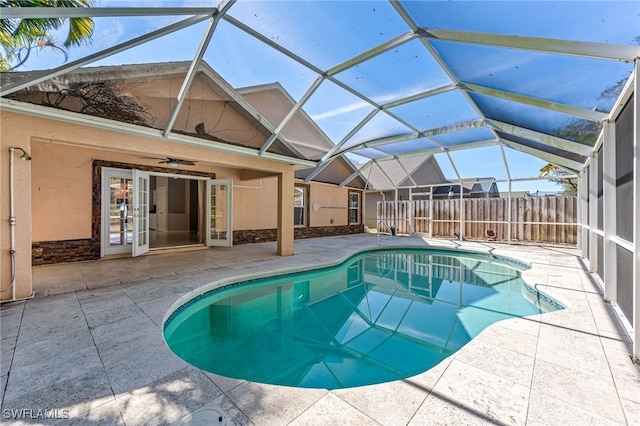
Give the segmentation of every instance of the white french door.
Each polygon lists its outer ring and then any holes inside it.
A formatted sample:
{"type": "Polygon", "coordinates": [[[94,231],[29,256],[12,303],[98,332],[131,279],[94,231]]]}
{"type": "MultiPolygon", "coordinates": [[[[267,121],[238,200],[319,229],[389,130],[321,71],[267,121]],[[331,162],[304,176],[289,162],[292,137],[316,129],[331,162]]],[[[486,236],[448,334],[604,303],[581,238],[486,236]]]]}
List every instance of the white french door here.
{"type": "Polygon", "coordinates": [[[135,257],[143,254],[149,252],[149,223],[150,185],[149,173],[134,169],[133,172],[133,234],[132,255],[135,257]]]}
{"type": "Polygon", "coordinates": [[[133,184],[131,171],[104,167],[102,171],[102,191],[101,256],[131,253],[133,236],[132,228],[133,220],[133,184]]]}
{"type": "Polygon", "coordinates": [[[232,222],[232,191],[233,185],[231,180],[208,180],[206,187],[206,244],[209,246],[232,246],[233,241],[232,222]]]}

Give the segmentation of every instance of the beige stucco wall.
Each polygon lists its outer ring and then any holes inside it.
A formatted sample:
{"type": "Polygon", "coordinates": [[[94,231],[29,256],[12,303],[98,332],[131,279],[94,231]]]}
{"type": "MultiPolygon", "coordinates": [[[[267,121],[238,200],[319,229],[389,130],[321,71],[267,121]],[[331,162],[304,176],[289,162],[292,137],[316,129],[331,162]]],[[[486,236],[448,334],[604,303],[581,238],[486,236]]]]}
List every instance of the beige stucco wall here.
{"type": "Polygon", "coordinates": [[[310,210],[309,225],[313,227],[320,226],[343,226],[348,224],[348,198],[349,188],[339,188],[334,186],[316,183],[312,183],[309,189],[309,206],[310,210]],[[318,204],[319,210],[314,210],[314,204],[318,204]],[[330,222],[333,218],[333,223],[330,222]]]}
{"type": "MultiPolygon", "coordinates": [[[[31,291],[31,190],[30,186],[32,165],[31,161],[23,161],[19,159],[21,152],[17,151],[14,155],[14,193],[16,226],[14,226],[16,255],[16,298],[30,297],[31,291]]],[[[11,280],[11,257],[9,253],[11,245],[9,218],[10,214],[10,169],[9,165],[10,159],[9,148],[13,146],[22,148],[29,152],[31,151],[29,135],[29,131],[23,127],[10,127],[12,123],[4,120],[11,115],[0,111],[0,181],[0,212],[1,216],[0,225],[0,289],[6,288],[11,280]]],[[[13,291],[9,289],[0,294],[2,300],[10,299],[13,291]]]]}
{"type": "MultiPolygon", "coordinates": [[[[40,141],[33,141],[31,151],[33,159],[32,190],[33,194],[32,211],[33,241],[52,241],[91,238],[92,160],[97,159],[140,165],[158,166],[157,160],[139,158],[140,156],[40,141]]],[[[210,165],[196,165],[182,169],[215,173],[218,179],[233,179],[233,230],[276,228],[277,224],[277,181],[275,177],[244,181],[240,180],[240,170],[210,165]]],[[[175,169],[166,169],[170,172],[175,169]]]]}
{"type": "MultiPolygon", "coordinates": [[[[135,135],[122,131],[111,130],[5,111],[1,111],[0,139],[2,148],[0,154],[0,211],[4,219],[0,223],[0,278],[3,289],[10,282],[11,273],[9,212],[9,146],[19,146],[30,152],[33,158],[30,162],[20,161],[17,152],[15,166],[17,276],[16,293],[17,298],[30,296],[31,290],[31,242],[86,239],[91,237],[92,182],[92,161],[96,159],[139,165],[158,166],[158,160],[140,158],[145,156],[172,157],[196,161],[196,166],[180,166],[184,169],[215,173],[218,179],[232,179],[234,184],[233,223],[234,230],[281,228],[279,234],[278,253],[284,255],[293,254],[293,207],[278,210],[279,203],[293,206],[294,166],[288,163],[167,141],[163,139],[135,135]],[[243,170],[261,171],[264,176],[242,181],[243,170]]],[[[310,183],[309,226],[342,226],[348,223],[348,189],[322,184],[310,183]],[[317,212],[311,207],[316,203],[321,207],[317,212]]],[[[264,136],[244,126],[242,117],[234,111],[222,110],[218,116],[229,120],[235,125],[223,127],[245,141],[246,133],[251,130],[251,143],[262,142],[264,136]]],[[[191,110],[192,116],[179,116],[178,123],[187,130],[203,117],[191,110]]],[[[11,290],[2,293],[0,297],[5,300],[11,296],[11,290]]],[[[216,115],[203,110],[206,116],[216,115]]],[[[216,124],[211,126],[222,131],[216,124]]]]}
{"type": "MultiPolygon", "coordinates": [[[[244,168],[286,176],[281,186],[293,194],[293,165],[262,158],[252,158],[229,152],[215,151],[201,147],[175,143],[162,140],[20,114],[2,111],[0,133],[2,144],[0,183],[0,196],[2,217],[9,218],[9,166],[9,146],[19,146],[32,153],[33,160],[29,162],[16,160],[15,186],[17,227],[15,226],[18,270],[17,297],[25,297],[31,293],[31,241],[42,241],[89,238],[91,234],[91,162],[93,158],[137,164],[157,165],[157,160],[143,160],[140,156],[168,156],[198,161],[197,170],[216,172],[219,178],[231,177],[240,183],[238,170],[244,168]]],[[[275,227],[277,214],[277,193],[269,195],[270,190],[261,191],[258,197],[248,189],[237,188],[236,203],[260,199],[264,208],[256,214],[248,210],[234,218],[235,229],[251,229],[256,226],[275,227]]],[[[11,276],[10,243],[10,227],[7,219],[0,224],[0,276],[3,287],[8,284],[11,276]]],[[[293,237],[286,234],[287,240],[280,243],[278,249],[281,254],[293,254],[293,237]]],[[[293,224],[293,209],[287,209],[280,222],[293,224]]],[[[10,296],[10,292],[3,292],[1,296],[3,300],[10,296]]]]}

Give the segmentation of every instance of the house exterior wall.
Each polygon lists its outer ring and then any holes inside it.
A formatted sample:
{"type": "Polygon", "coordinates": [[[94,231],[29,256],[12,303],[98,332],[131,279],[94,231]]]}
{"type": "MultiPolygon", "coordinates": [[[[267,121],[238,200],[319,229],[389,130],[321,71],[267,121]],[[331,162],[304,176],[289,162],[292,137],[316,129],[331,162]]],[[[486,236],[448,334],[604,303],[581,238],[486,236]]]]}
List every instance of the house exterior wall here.
{"type": "MultiPolygon", "coordinates": [[[[15,288],[17,298],[28,297],[31,293],[32,242],[68,241],[73,250],[87,250],[86,244],[95,225],[91,223],[92,195],[92,168],[90,162],[94,158],[125,162],[135,160],[134,165],[145,162],[139,156],[168,156],[225,165],[235,169],[246,168],[286,176],[284,187],[293,187],[293,166],[287,163],[258,158],[251,158],[230,152],[214,151],[201,147],[171,142],[163,140],[5,111],[0,111],[0,137],[1,142],[0,209],[4,217],[8,217],[10,208],[9,169],[9,146],[22,147],[33,155],[33,161],[20,161],[16,152],[14,184],[16,224],[15,228],[17,279],[15,288]]],[[[0,277],[2,284],[11,282],[11,257],[9,253],[11,228],[8,220],[0,223],[0,277]]],[[[293,237],[288,241],[281,241],[280,253],[293,253],[293,237]]],[[[0,295],[3,300],[11,299],[12,294],[10,289],[0,295]]],[[[293,224],[292,213],[284,212],[283,223],[289,220],[293,224]]],[[[157,165],[156,160],[148,160],[147,164],[157,165]]],[[[214,166],[209,170],[215,174],[214,166]]],[[[238,218],[240,226],[243,219],[238,218]]]]}
{"type": "MultiPolygon", "coordinates": [[[[30,184],[32,167],[31,161],[19,161],[20,152],[15,152],[14,157],[15,218],[14,235],[15,233],[16,269],[15,298],[30,297],[32,280],[31,269],[31,188],[30,184]]],[[[30,153],[30,142],[28,130],[22,127],[10,128],[15,125],[11,120],[4,120],[11,115],[0,110],[1,123],[0,128],[0,211],[3,220],[0,221],[0,245],[1,249],[0,264],[0,282],[3,290],[11,283],[12,261],[9,252],[11,245],[11,228],[8,219],[10,215],[10,169],[9,165],[10,159],[9,147],[13,146],[22,148],[30,153]]],[[[0,294],[1,300],[9,300],[12,296],[12,289],[8,288],[0,294]]]]}
{"type": "MultiPolygon", "coordinates": [[[[364,232],[364,224],[348,224],[348,201],[349,193],[357,190],[350,188],[340,188],[330,185],[318,183],[296,181],[296,185],[303,185],[307,188],[308,198],[306,205],[306,215],[308,219],[306,225],[293,228],[295,239],[362,233],[364,232]],[[313,205],[318,204],[318,210],[314,210],[313,205]]],[[[234,221],[234,244],[243,244],[256,242],[275,241],[277,230],[275,226],[269,226],[249,228],[237,228],[234,221]]],[[[249,215],[255,215],[255,208],[249,208],[241,206],[249,215]]],[[[268,184],[271,188],[271,181],[276,179],[263,179],[263,188],[268,184]]],[[[249,199],[250,205],[256,206],[254,199],[249,199]]],[[[360,205],[361,212],[363,207],[360,205]]],[[[363,198],[361,195],[361,204],[363,198]]]]}
{"type": "MultiPolygon", "coordinates": [[[[159,165],[157,159],[146,159],[141,157],[174,157],[197,161],[196,166],[182,166],[178,169],[220,179],[232,179],[234,183],[233,223],[235,232],[258,230],[277,233],[278,224],[293,223],[293,208],[278,213],[279,191],[293,194],[293,166],[286,163],[236,154],[125,133],[10,112],[2,111],[0,131],[2,144],[0,182],[1,211],[4,217],[9,217],[9,166],[9,146],[21,147],[32,154],[32,161],[19,161],[19,153],[15,154],[15,183],[17,274],[16,297],[28,297],[31,291],[31,267],[35,258],[36,264],[89,259],[99,257],[99,242],[96,248],[96,212],[97,206],[95,164],[122,164],[122,168],[141,168],[168,173],[178,173],[176,169],[159,165]],[[257,170],[271,176],[249,180],[241,180],[242,169],[257,170]],[[54,254],[49,257],[42,255],[47,251],[54,254]],[[286,176],[280,184],[278,176],[286,176]]],[[[310,188],[310,226],[295,233],[295,238],[362,232],[361,227],[347,225],[348,188],[311,183],[310,188]],[[313,211],[311,207],[313,203],[336,208],[313,211]]],[[[11,281],[10,228],[8,221],[2,221],[0,228],[0,259],[2,284],[11,281]]],[[[293,229],[282,234],[292,241],[282,241],[278,246],[278,253],[293,254],[293,229]]],[[[9,289],[0,295],[4,301],[12,296],[9,289]]]]}
{"type": "Polygon", "coordinates": [[[309,214],[310,218],[309,222],[310,227],[325,226],[343,226],[348,224],[348,200],[349,188],[337,188],[332,186],[320,184],[311,184],[309,190],[309,214]],[[318,205],[319,209],[314,211],[314,204],[318,205]]]}

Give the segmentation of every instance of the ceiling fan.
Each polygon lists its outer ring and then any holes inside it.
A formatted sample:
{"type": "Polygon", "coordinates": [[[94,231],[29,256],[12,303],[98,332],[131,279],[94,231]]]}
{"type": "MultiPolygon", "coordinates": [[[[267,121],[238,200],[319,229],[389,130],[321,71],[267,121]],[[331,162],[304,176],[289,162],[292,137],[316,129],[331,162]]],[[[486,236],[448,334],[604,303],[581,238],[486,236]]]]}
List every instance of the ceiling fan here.
{"type": "Polygon", "coordinates": [[[162,160],[158,162],[160,163],[158,164],[166,164],[172,167],[177,167],[181,165],[192,166],[196,164],[195,162],[178,158],[168,157],[139,157],[142,158],[151,159],[155,159],[162,160]]]}

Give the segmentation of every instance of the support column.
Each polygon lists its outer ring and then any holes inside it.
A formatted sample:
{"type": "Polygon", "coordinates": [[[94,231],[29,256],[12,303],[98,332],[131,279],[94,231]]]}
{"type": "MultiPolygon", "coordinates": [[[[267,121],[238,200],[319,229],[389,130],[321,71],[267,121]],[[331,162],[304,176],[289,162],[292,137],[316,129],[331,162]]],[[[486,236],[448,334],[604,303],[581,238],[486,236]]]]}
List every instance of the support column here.
{"type": "Polygon", "coordinates": [[[433,195],[434,187],[432,186],[430,187],[429,200],[429,207],[428,234],[429,239],[433,239],[433,195]]]}
{"type": "Polygon", "coordinates": [[[587,257],[588,253],[585,249],[587,246],[587,239],[585,239],[585,228],[588,227],[588,190],[587,192],[588,184],[588,176],[585,170],[580,175],[579,179],[578,194],[579,192],[578,209],[579,214],[578,218],[579,222],[578,234],[578,246],[583,259],[587,257]]]}
{"type": "Polygon", "coordinates": [[[636,59],[635,64],[634,99],[633,103],[634,113],[634,133],[633,138],[634,148],[633,179],[633,192],[634,196],[633,205],[633,233],[634,239],[633,243],[634,247],[633,278],[633,295],[634,299],[633,308],[633,319],[630,321],[634,329],[633,358],[634,362],[640,364],[640,256],[640,151],[640,59],[636,59]]]}
{"type": "MultiPolygon", "coordinates": [[[[294,222],[293,218],[294,208],[294,171],[292,166],[291,169],[278,175],[278,210],[277,233],[277,254],[281,256],[288,256],[294,254],[294,222]]],[[[308,200],[304,201],[308,204],[308,200]]]]}
{"type": "Polygon", "coordinates": [[[598,186],[598,163],[596,155],[595,153],[589,166],[589,198],[588,202],[589,214],[589,272],[593,273],[597,272],[598,255],[597,244],[597,235],[595,231],[598,226],[598,202],[597,198],[598,186]]]}
{"type": "Polygon", "coordinates": [[[507,204],[508,202],[507,209],[507,223],[508,221],[507,230],[507,240],[508,244],[511,244],[512,232],[511,233],[512,227],[512,183],[510,178],[508,181],[508,193],[507,204]]]}
{"type": "Polygon", "coordinates": [[[459,221],[460,219],[459,228],[460,233],[459,237],[459,241],[464,241],[465,227],[465,205],[463,197],[463,186],[461,181],[460,183],[460,210],[459,221]]]}
{"type": "Polygon", "coordinates": [[[615,124],[605,120],[603,135],[603,146],[601,154],[604,155],[603,162],[603,188],[604,206],[608,206],[603,211],[604,249],[604,300],[610,303],[616,300],[617,296],[617,266],[616,261],[617,245],[610,239],[616,236],[616,160],[615,137],[615,124]]]}

